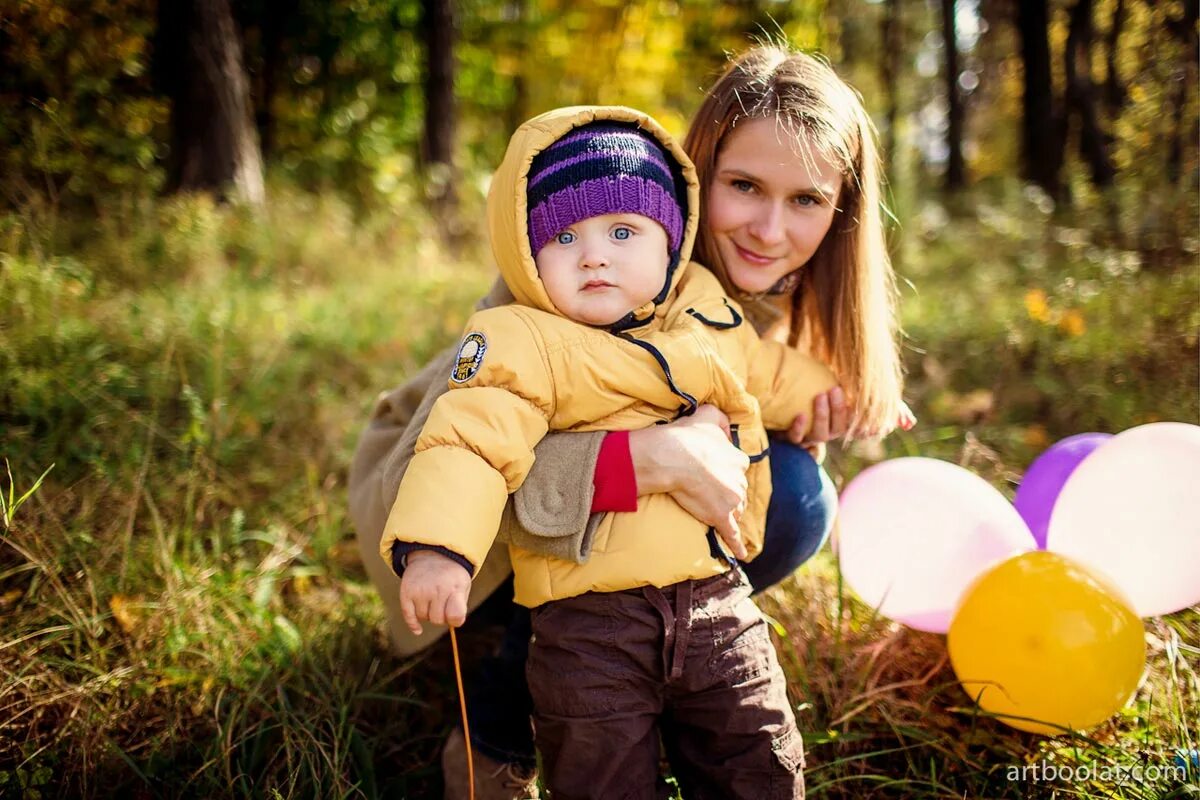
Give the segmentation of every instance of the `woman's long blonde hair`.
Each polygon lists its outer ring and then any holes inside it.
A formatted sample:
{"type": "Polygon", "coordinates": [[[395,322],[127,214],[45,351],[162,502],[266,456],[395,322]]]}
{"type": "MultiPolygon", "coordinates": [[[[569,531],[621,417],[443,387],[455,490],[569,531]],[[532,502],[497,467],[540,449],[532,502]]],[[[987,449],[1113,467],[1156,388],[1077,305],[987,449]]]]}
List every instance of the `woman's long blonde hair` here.
{"type": "MultiPolygon", "coordinates": [[[[813,356],[825,361],[837,375],[856,414],[851,434],[873,431],[885,433],[895,427],[901,407],[902,374],[898,349],[895,281],[885,242],[881,190],[882,170],[874,128],[858,94],[823,60],[776,45],[758,46],[735,58],[707,95],[693,120],[684,147],[695,164],[701,184],[702,208],[706,210],[717,158],[726,136],[742,120],[773,117],[798,146],[798,157],[815,150],[842,167],[842,185],[832,226],[810,261],[799,270],[799,280],[792,297],[792,345],[803,332],[811,343],[813,356]]],[[[693,257],[714,270],[732,296],[745,300],[747,295],[731,283],[711,233],[702,222],[693,257]]]]}

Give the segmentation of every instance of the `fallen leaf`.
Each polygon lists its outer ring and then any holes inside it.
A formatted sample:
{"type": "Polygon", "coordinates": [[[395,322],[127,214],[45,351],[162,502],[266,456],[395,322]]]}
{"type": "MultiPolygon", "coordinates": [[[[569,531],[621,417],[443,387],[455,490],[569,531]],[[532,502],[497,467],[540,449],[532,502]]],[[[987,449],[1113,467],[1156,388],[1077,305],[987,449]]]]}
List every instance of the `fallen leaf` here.
{"type": "Polygon", "coordinates": [[[1024,299],[1024,304],[1030,318],[1036,321],[1044,323],[1048,321],[1050,316],[1047,295],[1042,289],[1033,289],[1026,292],[1024,299]]]}
{"type": "Polygon", "coordinates": [[[138,629],[140,621],[137,614],[133,609],[134,600],[120,595],[113,595],[110,599],[109,604],[114,618],[123,632],[128,635],[132,635],[138,629]]]}
{"type": "Polygon", "coordinates": [[[1078,337],[1084,334],[1087,328],[1085,319],[1081,313],[1077,310],[1072,309],[1065,312],[1059,321],[1058,326],[1061,331],[1072,337],[1078,337]]]}

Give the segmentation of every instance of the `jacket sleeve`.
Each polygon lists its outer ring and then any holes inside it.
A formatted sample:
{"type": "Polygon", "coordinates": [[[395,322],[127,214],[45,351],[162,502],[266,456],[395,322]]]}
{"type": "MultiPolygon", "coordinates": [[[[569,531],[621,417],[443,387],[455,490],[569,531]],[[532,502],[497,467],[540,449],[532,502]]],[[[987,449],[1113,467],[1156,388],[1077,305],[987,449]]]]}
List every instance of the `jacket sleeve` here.
{"type": "Polygon", "coordinates": [[[760,402],[764,426],[769,430],[783,430],[789,427],[797,414],[805,413],[811,423],[813,416],[813,399],[836,385],[836,379],[832,371],[823,363],[800,351],[773,340],[761,340],[749,326],[745,326],[749,370],[747,388],[760,402]]]}
{"type": "Polygon", "coordinates": [[[464,343],[474,342],[470,351],[460,351],[451,370],[450,391],[436,399],[415,445],[414,454],[401,482],[380,543],[381,556],[389,558],[393,541],[411,542],[444,547],[460,554],[476,566],[482,564],[494,539],[508,495],[521,485],[534,462],[534,446],[545,436],[554,407],[553,385],[539,335],[520,313],[510,307],[481,312],[472,317],[464,343]]]}

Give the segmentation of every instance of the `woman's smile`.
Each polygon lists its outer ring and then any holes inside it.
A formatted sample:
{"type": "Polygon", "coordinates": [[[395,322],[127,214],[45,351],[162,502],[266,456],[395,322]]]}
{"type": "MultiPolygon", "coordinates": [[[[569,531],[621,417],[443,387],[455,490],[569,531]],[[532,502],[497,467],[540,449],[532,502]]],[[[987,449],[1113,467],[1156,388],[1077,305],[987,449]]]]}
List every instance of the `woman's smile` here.
{"type": "Polygon", "coordinates": [[[763,255],[733,242],[733,244],[736,249],[737,253],[743,260],[759,266],[766,266],[777,260],[778,257],[763,255]]]}
{"type": "Polygon", "coordinates": [[[751,294],[765,292],[785,276],[809,262],[833,224],[843,171],[826,155],[809,147],[780,129],[773,119],[752,119],[740,123],[726,138],[716,161],[715,174],[710,183],[706,211],[708,223],[731,284],[751,294]]]}

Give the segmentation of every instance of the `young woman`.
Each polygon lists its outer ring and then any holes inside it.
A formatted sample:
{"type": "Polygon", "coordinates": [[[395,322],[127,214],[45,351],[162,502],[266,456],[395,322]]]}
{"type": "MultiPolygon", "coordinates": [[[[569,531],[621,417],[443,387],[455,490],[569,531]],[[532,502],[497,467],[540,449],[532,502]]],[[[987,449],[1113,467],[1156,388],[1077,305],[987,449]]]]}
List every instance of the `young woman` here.
{"type": "MultiPolygon", "coordinates": [[[[832,368],[842,384],[817,400],[807,441],[799,440],[807,421],[799,420],[773,443],[770,458],[773,486],[763,553],[744,568],[757,591],[784,579],[819,548],[831,529],[837,497],[818,459],[823,441],[843,435],[868,438],[914,422],[902,401],[893,280],[883,235],[879,159],[872,126],[859,96],[822,60],[775,46],[754,48],[736,59],[708,93],[684,143],[701,183],[702,219],[693,259],[713,270],[761,334],[803,349],[832,368]]],[[[640,494],[668,493],[696,518],[718,528],[735,528],[745,493],[746,457],[729,442],[723,414],[704,406],[697,413],[672,424],[626,433],[571,433],[550,435],[539,445],[534,470],[510,502],[502,537],[531,548],[540,538],[583,529],[603,512],[631,510],[640,494]]],[[[415,638],[400,620],[397,576],[376,555],[386,515],[431,404],[445,389],[454,348],[440,355],[408,384],[382,397],[357,450],[350,478],[350,503],[366,566],[387,605],[394,645],[400,654],[416,653],[445,630],[427,625],[425,635],[415,638]]],[[[534,754],[524,669],[529,633],[528,612],[514,605],[513,620],[499,655],[480,664],[468,697],[478,788],[494,798],[531,796],[534,754]]],[[[442,753],[448,796],[466,796],[465,742],[457,730],[442,753]]],[[[478,569],[472,587],[471,608],[495,590],[508,573],[506,554],[498,547],[478,569]]],[[[499,286],[480,306],[509,301],[499,286]]]]}

